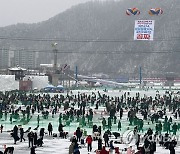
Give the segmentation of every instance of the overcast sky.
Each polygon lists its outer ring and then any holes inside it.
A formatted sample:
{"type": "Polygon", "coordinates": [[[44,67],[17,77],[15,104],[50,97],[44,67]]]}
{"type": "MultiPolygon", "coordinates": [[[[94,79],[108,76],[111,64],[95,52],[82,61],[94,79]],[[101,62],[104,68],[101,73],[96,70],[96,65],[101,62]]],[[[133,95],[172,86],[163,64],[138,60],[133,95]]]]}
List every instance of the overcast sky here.
{"type": "Polygon", "coordinates": [[[69,8],[74,5],[76,5],[80,3],[86,2],[92,0],[0,0],[0,27],[18,23],[35,23],[37,22],[46,20],[69,8]]]}

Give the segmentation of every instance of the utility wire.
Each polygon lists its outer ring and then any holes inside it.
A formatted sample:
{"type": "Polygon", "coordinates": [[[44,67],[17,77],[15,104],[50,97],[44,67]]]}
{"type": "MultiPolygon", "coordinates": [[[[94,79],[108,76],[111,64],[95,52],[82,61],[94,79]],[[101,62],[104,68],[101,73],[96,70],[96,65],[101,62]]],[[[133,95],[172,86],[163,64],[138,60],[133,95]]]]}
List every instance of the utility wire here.
{"type": "MultiPolygon", "coordinates": [[[[109,50],[104,51],[90,50],[86,51],[86,50],[81,51],[67,50],[58,50],[57,48],[57,54],[139,54],[137,53],[144,54],[148,54],[152,53],[159,54],[164,54],[162,53],[166,54],[175,53],[180,53],[180,49],[176,50],[168,49],[170,50],[154,50],[138,51],[129,51],[125,50],[127,51],[123,51],[113,50],[115,51],[109,50]]],[[[42,53],[54,53],[54,51],[52,50],[45,50],[29,49],[7,49],[1,48],[0,51],[6,51],[23,52],[30,52],[39,53],[37,52],[42,53]]]]}
{"type": "MultiPolygon", "coordinates": [[[[49,42],[49,41],[53,42],[57,41],[55,42],[61,42],[74,43],[72,42],[77,43],[87,43],[91,42],[96,43],[100,43],[107,42],[111,43],[128,42],[138,42],[138,40],[128,40],[112,39],[73,39],[57,38],[35,38],[19,37],[6,37],[0,36],[0,40],[4,40],[21,41],[45,41],[49,42]]],[[[180,39],[180,37],[176,37],[167,39],[159,38],[154,38],[154,41],[179,41],[180,39]]]]}

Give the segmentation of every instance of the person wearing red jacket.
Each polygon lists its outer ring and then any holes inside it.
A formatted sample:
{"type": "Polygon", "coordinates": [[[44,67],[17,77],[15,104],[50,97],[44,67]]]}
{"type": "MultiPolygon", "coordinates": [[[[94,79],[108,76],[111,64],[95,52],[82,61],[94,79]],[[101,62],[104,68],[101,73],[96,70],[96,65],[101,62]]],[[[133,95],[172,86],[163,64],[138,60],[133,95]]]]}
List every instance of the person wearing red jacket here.
{"type": "Polygon", "coordinates": [[[92,148],[92,142],[93,140],[90,134],[86,139],[86,142],[88,145],[87,149],[88,147],[88,152],[91,152],[92,148]]]}
{"type": "Polygon", "coordinates": [[[100,154],[109,154],[109,153],[105,148],[105,146],[103,146],[102,151],[101,149],[100,154]]]}

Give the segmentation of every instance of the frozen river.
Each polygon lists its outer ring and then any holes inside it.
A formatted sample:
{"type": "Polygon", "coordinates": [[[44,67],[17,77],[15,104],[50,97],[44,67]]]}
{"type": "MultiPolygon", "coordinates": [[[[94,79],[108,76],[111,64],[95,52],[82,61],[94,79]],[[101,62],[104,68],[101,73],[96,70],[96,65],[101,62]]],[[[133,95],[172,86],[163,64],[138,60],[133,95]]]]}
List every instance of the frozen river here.
{"type": "MultiPolygon", "coordinates": [[[[53,119],[51,111],[48,119],[46,119],[42,118],[41,114],[35,113],[32,117],[32,118],[28,124],[24,125],[19,121],[17,121],[14,119],[12,124],[10,123],[9,118],[9,113],[6,122],[3,117],[0,122],[4,127],[3,132],[0,136],[0,150],[3,150],[4,145],[9,146],[14,146],[15,149],[14,154],[29,154],[30,150],[28,146],[27,134],[25,134],[26,141],[24,142],[20,142],[18,141],[16,145],[12,144],[14,143],[13,138],[10,137],[10,133],[8,131],[12,130],[15,124],[16,125],[22,125],[25,131],[28,127],[36,128],[37,124],[37,116],[40,115],[40,124],[39,122],[40,127],[38,128],[45,128],[45,132],[47,132],[47,127],[49,122],[51,122],[53,126],[53,133],[58,133],[58,127],[59,123],[58,121],[59,113],[63,113],[66,112],[62,109],[60,109],[53,119]]],[[[70,143],[70,139],[61,139],[58,137],[54,137],[54,138],[47,135],[46,135],[44,139],[44,143],[43,147],[40,147],[36,148],[36,153],[39,154],[47,154],[51,153],[56,154],[68,154],[68,150],[70,143]]],[[[94,109],[94,106],[89,106],[86,110],[90,109],[88,108],[93,108],[94,112],[93,124],[96,124],[97,126],[101,126],[102,117],[108,118],[106,117],[110,116],[104,112],[105,108],[105,107],[102,106],[97,110],[94,109]]],[[[152,96],[154,98],[157,94],[162,95],[166,92],[162,90],[156,91],[157,90],[141,91],[135,90],[133,91],[129,91],[130,92],[130,96],[135,96],[137,92],[140,92],[140,97],[148,96],[152,96]]],[[[130,130],[133,130],[134,126],[129,126],[129,121],[127,121],[127,111],[124,111],[124,114],[122,120],[121,119],[122,128],[120,132],[121,136],[126,132],[128,127],[129,127],[130,130]]],[[[69,133],[69,137],[71,137],[76,129],[79,125],[79,123],[75,121],[70,123],[70,126],[63,127],[65,128],[63,129],[69,133]]],[[[126,91],[111,90],[107,92],[101,91],[100,92],[102,95],[103,93],[112,97],[116,96],[119,97],[128,91],[126,91]]],[[[165,149],[158,144],[156,153],[159,154],[163,153],[164,154],[170,154],[169,150],[165,149]]],[[[148,124],[149,120],[145,121],[144,122],[144,130],[147,130],[149,128],[155,129],[155,124],[148,124]]],[[[94,91],[97,95],[97,90],[95,91],[84,90],[82,91],[72,91],[72,94],[76,94],[79,92],[81,93],[92,94],[94,91]]],[[[120,149],[123,149],[129,146],[127,142],[126,144],[120,144],[114,145],[120,147],[120,149]]],[[[92,128],[87,127],[83,127],[82,129],[86,129],[88,133],[88,134],[92,134],[92,128]]],[[[112,128],[112,132],[117,132],[117,124],[113,124],[112,128]]],[[[93,141],[93,151],[97,150],[97,141],[93,141]]],[[[80,148],[81,153],[84,154],[88,153],[86,148],[82,148],[81,150],[80,148]]],[[[180,153],[180,150],[179,143],[178,141],[178,145],[176,148],[176,153],[180,153]]],[[[168,117],[173,116],[171,114],[171,112],[167,112],[168,117]]],[[[179,119],[174,119],[173,117],[173,122],[179,122],[179,119]]],[[[180,134],[178,131],[176,138],[177,137],[178,138],[180,134]]],[[[119,114],[117,114],[117,122],[119,118],[119,114]]],[[[143,118],[142,117],[139,113],[138,116],[139,118],[143,118]]],[[[17,106],[17,107],[21,106],[21,102],[17,106]]],[[[39,130],[35,131],[39,134],[39,130]]],[[[135,147],[132,142],[131,145],[135,147]]],[[[111,140],[114,140],[113,136],[111,140]]],[[[50,94],[51,96],[55,94],[50,94]]],[[[96,152],[91,152],[91,153],[95,153],[96,152]]],[[[65,125],[65,121],[63,121],[64,123],[65,125]]],[[[102,133],[104,132],[103,130],[102,133]]]]}

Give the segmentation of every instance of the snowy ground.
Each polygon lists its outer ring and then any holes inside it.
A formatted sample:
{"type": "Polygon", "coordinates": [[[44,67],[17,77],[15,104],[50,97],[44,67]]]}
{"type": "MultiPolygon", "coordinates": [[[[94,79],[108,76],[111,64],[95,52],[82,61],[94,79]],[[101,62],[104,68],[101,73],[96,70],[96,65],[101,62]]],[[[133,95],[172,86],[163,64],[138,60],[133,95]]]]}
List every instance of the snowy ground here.
{"type": "MultiPolygon", "coordinates": [[[[10,146],[14,146],[15,149],[14,154],[28,154],[30,153],[30,149],[28,147],[27,134],[25,134],[26,141],[21,143],[22,142],[17,142],[16,146],[12,143],[14,143],[12,138],[10,137],[10,133],[8,132],[7,131],[12,129],[15,124],[19,124],[19,122],[13,122],[13,124],[10,124],[9,120],[9,116],[7,121],[0,121],[0,124],[4,124],[4,131],[0,136],[0,150],[3,150],[4,145],[10,146]]],[[[44,139],[44,143],[43,147],[40,147],[36,148],[36,153],[39,154],[47,154],[51,153],[56,154],[68,154],[68,150],[70,143],[69,137],[68,139],[60,139],[58,136],[57,138],[49,137],[47,134],[44,139]]],[[[40,128],[43,127],[47,130],[47,126],[49,122],[51,122],[53,126],[53,132],[57,134],[58,124],[58,115],[55,116],[55,118],[52,118],[50,113],[49,119],[45,120],[41,119],[40,124],[40,128]]],[[[94,124],[101,125],[101,120],[102,116],[105,117],[109,116],[105,114],[101,116],[101,111],[103,111],[105,107],[100,107],[98,111],[96,111],[96,114],[94,120],[93,119],[94,124]]],[[[129,127],[129,123],[127,120],[127,112],[125,112],[122,121],[121,120],[122,126],[121,134],[123,137],[123,134],[127,131],[127,127],[129,127]]],[[[65,127],[64,130],[69,132],[69,136],[71,137],[73,133],[79,125],[79,123],[75,122],[73,122],[69,127],[65,127]]],[[[29,125],[23,125],[24,130],[25,130],[29,127],[35,128],[37,125],[37,113],[36,113],[28,124],[29,125]]],[[[142,98],[145,95],[150,96],[150,95],[154,97],[157,93],[156,91],[152,90],[148,91],[141,91],[140,93],[142,98]]],[[[169,150],[162,148],[164,147],[159,147],[159,144],[157,144],[157,149],[156,153],[159,154],[169,154],[169,150]]],[[[105,94],[112,96],[120,96],[126,91],[117,91],[113,90],[115,91],[110,91],[105,94]]],[[[113,144],[116,146],[120,147],[120,149],[128,148],[129,144],[113,144]]],[[[96,153],[94,152],[97,148],[97,141],[93,141],[93,149],[91,153],[96,153]]],[[[82,154],[87,154],[87,147],[84,147],[80,150],[82,154]]],[[[154,125],[148,125],[146,120],[144,127],[147,130],[149,127],[154,128],[154,125]]],[[[180,142],[178,142],[178,145],[176,149],[176,154],[180,153],[180,142]]],[[[92,128],[83,128],[87,130],[88,134],[92,134],[92,128]]],[[[136,92],[139,90],[135,90],[130,92],[131,96],[135,96],[136,92]]],[[[117,130],[117,124],[112,126],[112,132],[117,130]]],[[[91,94],[93,92],[91,91],[83,91],[83,92],[91,94]]],[[[159,94],[164,94],[164,91],[159,91],[159,94]]],[[[167,112],[168,116],[172,116],[170,112],[167,112]]],[[[73,91],[74,94],[79,92],[77,91],[73,91]]],[[[130,129],[133,129],[133,126],[131,126],[130,129]]],[[[63,113],[65,111],[59,110],[63,113]]],[[[102,90],[101,93],[105,93],[102,90]]],[[[177,123],[180,120],[176,120],[177,123]]],[[[178,132],[178,135],[180,135],[180,132],[178,132]]],[[[111,140],[114,140],[113,136],[111,140]]],[[[133,142],[131,142],[131,145],[133,145],[133,142]]],[[[135,147],[134,145],[134,149],[136,149],[135,147]]],[[[125,137],[124,140],[126,141],[125,137]]],[[[118,117],[117,120],[118,122],[118,117]]]]}
{"type": "MultiPolygon", "coordinates": [[[[44,143],[43,147],[40,147],[36,148],[36,153],[39,154],[51,154],[49,153],[56,154],[68,154],[68,148],[70,144],[70,143],[69,139],[65,139],[55,138],[47,136],[46,136],[44,140],[44,143]]],[[[14,154],[28,154],[30,153],[30,149],[28,147],[28,143],[27,139],[25,142],[17,142],[17,144],[15,145],[13,144],[13,140],[10,137],[8,133],[3,132],[3,134],[0,134],[0,139],[1,137],[0,144],[0,150],[3,150],[4,143],[5,145],[6,143],[7,147],[12,146],[15,148],[14,154]]],[[[169,154],[169,150],[163,148],[158,145],[157,148],[156,154],[169,154]]],[[[123,148],[130,146],[127,144],[113,144],[117,147],[120,147],[120,149],[125,149],[123,148]]],[[[83,154],[88,154],[87,149],[86,147],[82,147],[79,151],[83,154]]],[[[93,144],[92,152],[90,153],[96,153],[94,152],[97,148],[97,141],[94,141],[93,144]]],[[[177,147],[176,150],[176,154],[180,153],[180,147],[177,147]]],[[[135,149],[135,146],[132,147],[135,149]]],[[[123,152],[124,154],[127,152],[123,152]]]]}

